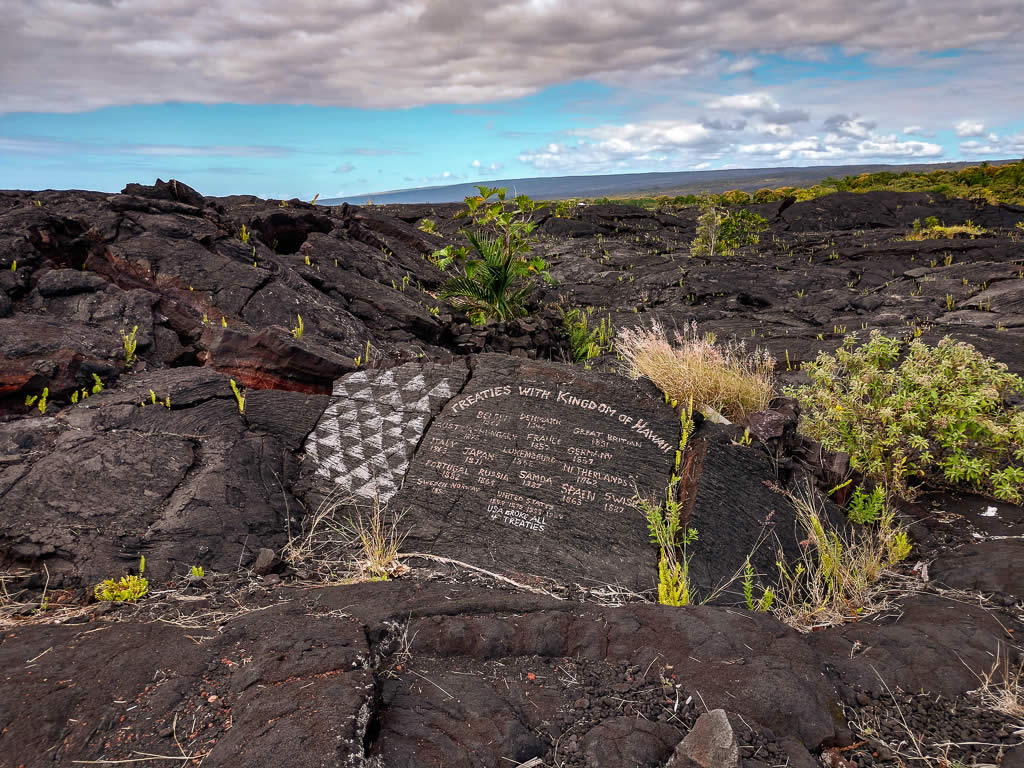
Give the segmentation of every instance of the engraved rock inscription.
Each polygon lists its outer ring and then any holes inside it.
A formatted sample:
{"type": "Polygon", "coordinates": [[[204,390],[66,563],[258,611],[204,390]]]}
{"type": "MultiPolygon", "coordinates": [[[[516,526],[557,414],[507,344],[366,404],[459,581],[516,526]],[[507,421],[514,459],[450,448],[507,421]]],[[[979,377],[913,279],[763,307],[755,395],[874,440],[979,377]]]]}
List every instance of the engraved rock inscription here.
{"type": "Polygon", "coordinates": [[[634,589],[650,589],[656,569],[643,515],[635,507],[634,494],[665,493],[679,441],[678,416],[653,392],[623,378],[564,366],[484,354],[472,360],[470,379],[433,420],[411,462],[404,486],[391,503],[405,510],[410,533],[405,548],[453,557],[485,568],[591,586],[614,583],[634,589]]]}

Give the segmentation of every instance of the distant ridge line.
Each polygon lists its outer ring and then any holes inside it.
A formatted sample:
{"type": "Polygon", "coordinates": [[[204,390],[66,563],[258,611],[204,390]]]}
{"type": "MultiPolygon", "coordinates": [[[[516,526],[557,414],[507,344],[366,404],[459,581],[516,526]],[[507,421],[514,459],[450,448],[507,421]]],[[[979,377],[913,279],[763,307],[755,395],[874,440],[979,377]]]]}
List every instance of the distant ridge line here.
{"type": "MultiPolygon", "coordinates": [[[[636,173],[582,176],[535,177],[478,181],[447,185],[396,190],[319,200],[322,205],[338,205],[345,202],[353,204],[430,203],[461,202],[467,195],[476,194],[476,184],[513,188],[519,193],[538,199],[561,199],[575,197],[653,196],[666,194],[719,193],[733,189],[753,192],[763,187],[810,186],[826,178],[881,172],[927,172],[937,170],[955,170],[981,164],[981,160],[934,163],[908,164],[879,164],[791,167],[636,173]]],[[[1004,159],[987,161],[991,166],[1017,161],[1004,159]]]]}

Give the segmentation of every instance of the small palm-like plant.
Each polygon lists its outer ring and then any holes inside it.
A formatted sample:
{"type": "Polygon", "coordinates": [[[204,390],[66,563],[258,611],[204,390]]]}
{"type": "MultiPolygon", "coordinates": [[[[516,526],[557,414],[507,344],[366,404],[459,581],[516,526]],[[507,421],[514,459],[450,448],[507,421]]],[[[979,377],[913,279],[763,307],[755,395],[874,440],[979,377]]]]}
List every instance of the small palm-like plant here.
{"type": "Polygon", "coordinates": [[[531,237],[536,225],[532,218],[539,205],[525,195],[518,196],[511,202],[506,201],[506,189],[494,189],[479,185],[479,195],[466,197],[467,209],[462,215],[470,216],[475,229],[464,229],[463,234],[471,246],[454,249],[450,246],[433,254],[433,263],[446,266],[454,260],[462,264],[462,274],[452,278],[443,285],[439,295],[454,307],[467,313],[475,324],[491,319],[507,320],[527,314],[525,304],[533,290],[536,277],[552,282],[544,259],[529,256],[531,237]]]}

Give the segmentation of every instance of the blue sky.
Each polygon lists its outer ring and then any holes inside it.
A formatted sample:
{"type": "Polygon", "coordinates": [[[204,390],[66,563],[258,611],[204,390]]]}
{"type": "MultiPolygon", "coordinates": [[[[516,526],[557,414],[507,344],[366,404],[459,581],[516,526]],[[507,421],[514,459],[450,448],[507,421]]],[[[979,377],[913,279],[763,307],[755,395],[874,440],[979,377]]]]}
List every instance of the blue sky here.
{"type": "Polygon", "coordinates": [[[297,0],[287,6],[264,0],[39,0],[0,0],[6,22],[0,36],[0,188],[79,188],[117,191],[129,182],[175,177],[210,195],[255,194],[266,197],[333,197],[393,189],[502,178],[742,167],[995,159],[1024,156],[1024,56],[1016,43],[1024,34],[1019,5],[1008,0],[972,3],[932,0],[925,15],[914,0],[863,0],[852,15],[846,2],[826,0],[801,9],[781,0],[737,0],[733,3],[637,1],[629,6],[600,0],[504,0],[481,7],[445,0],[297,0]]]}

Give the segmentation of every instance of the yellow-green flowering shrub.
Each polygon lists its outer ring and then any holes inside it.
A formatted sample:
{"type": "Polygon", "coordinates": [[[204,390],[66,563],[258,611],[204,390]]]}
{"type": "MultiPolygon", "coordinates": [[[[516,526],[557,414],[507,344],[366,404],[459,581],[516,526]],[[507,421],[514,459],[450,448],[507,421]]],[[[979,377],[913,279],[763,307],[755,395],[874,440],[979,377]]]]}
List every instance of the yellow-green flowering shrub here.
{"type": "Polygon", "coordinates": [[[1006,405],[1011,392],[1024,394],[1024,380],[1008,372],[1006,366],[982,355],[973,346],[945,336],[934,348],[918,340],[910,341],[903,355],[903,343],[873,331],[869,340],[859,347],[851,335],[834,354],[823,353],[803,367],[812,383],[787,391],[800,400],[803,411],[802,429],[829,449],[848,452],[854,468],[883,482],[889,491],[909,499],[914,493],[907,479],[918,477],[971,486],[998,499],[1019,503],[1024,502],[1024,409],[1006,405]]]}

